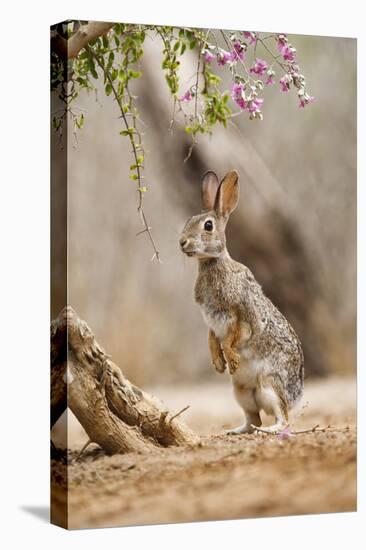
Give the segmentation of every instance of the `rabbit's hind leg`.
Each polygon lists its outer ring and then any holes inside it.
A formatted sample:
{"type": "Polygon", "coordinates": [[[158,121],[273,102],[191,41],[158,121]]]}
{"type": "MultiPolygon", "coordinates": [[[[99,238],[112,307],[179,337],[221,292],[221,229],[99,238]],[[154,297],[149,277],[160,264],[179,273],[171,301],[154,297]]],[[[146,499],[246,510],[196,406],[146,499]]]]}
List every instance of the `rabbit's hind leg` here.
{"type": "Polygon", "coordinates": [[[253,426],[261,426],[261,420],[253,389],[246,387],[242,384],[234,382],[234,393],[237,401],[242,408],[245,414],[245,423],[241,426],[227,431],[226,433],[232,435],[236,434],[251,433],[255,432],[253,426]]]}
{"type": "Polygon", "coordinates": [[[288,405],[284,393],[282,384],[280,380],[276,375],[271,374],[269,375],[262,375],[258,377],[258,385],[255,394],[255,398],[259,407],[263,409],[266,413],[275,417],[275,423],[265,429],[268,431],[278,432],[279,431],[288,425],[288,405]]]}

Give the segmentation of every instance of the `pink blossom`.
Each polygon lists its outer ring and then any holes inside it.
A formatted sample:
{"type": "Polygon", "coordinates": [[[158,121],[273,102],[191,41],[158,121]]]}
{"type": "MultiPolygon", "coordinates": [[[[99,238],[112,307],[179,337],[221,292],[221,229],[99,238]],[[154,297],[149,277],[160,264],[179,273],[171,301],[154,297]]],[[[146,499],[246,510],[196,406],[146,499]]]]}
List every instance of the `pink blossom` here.
{"type": "Polygon", "coordinates": [[[248,40],[248,42],[251,46],[251,44],[255,44],[257,40],[256,34],[253,32],[244,31],[243,34],[246,40],[248,40]]]}
{"type": "Polygon", "coordinates": [[[224,50],[222,50],[217,56],[217,61],[219,65],[224,65],[233,61],[233,59],[232,52],[228,52],[224,50]]]}
{"type": "Polygon", "coordinates": [[[239,41],[235,41],[233,45],[232,58],[233,60],[237,60],[238,59],[243,60],[245,55],[245,48],[239,41]]]}
{"type": "Polygon", "coordinates": [[[265,60],[260,59],[256,59],[256,61],[254,65],[250,69],[250,73],[253,73],[259,75],[263,75],[266,71],[268,66],[265,60]]]}
{"type": "Polygon", "coordinates": [[[277,43],[277,48],[280,54],[281,54],[285,61],[293,62],[295,59],[296,49],[293,47],[288,43],[286,35],[282,34],[278,36],[277,43]]]}
{"type": "Polygon", "coordinates": [[[282,77],[279,82],[280,83],[280,87],[282,92],[289,92],[290,88],[290,82],[288,76],[289,75],[286,75],[282,77]]]}
{"type": "Polygon", "coordinates": [[[245,97],[245,88],[243,84],[241,83],[234,83],[232,87],[232,92],[231,96],[232,98],[242,110],[246,109],[248,105],[246,100],[245,97]]]}
{"type": "Polygon", "coordinates": [[[263,98],[255,98],[249,101],[248,102],[248,106],[247,110],[251,113],[260,112],[263,102],[264,101],[263,98]]]}
{"type": "Polygon", "coordinates": [[[277,40],[277,47],[280,54],[282,55],[283,48],[284,49],[287,45],[287,36],[284,34],[279,34],[277,40]]]}
{"type": "Polygon", "coordinates": [[[260,113],[262,105],[264,100],[256,97],[252,98],[251,97],[247,98],[245,96],[245,86],[241,83],[234,83],[232,87],[232,92],[231,96],[232,98],[240,108],[242,110],[248,111],[251,115],[255,113],[260,113]]]}
{"type": "Polygon", "coordinates": [[[204,55],[204,59],[206,63],[210,63],[215,57],[209,50],[205,50],[204,55]]]}
{"type": "Polygon", "coordinates": [[[274,78],[275,74],[274,71],[269,70],[267,73],[267,79],[265,83],[267,85],[273,85],[275,82],[274,78]]]}
{"type": "Polygon", "coordinates": [[[184,102],[188,102],[192,100],[193,99],[193,95],[191,91],[192,90],[187,90],[184,95],[180,98],[179,97],[180,101],[184,102]]]}
{"type": "Polygon", "coordinates": [[[286,440],[289,439],[294,436],[294,435],[288,427],[286,427],[280,431],[277,435],[277,438],[282,440],[286,440]]]}
{"type": "Polygon", "coordinates": [[[315,101],[315,97],[314,96],[310,96],[306,93],[300,97],[299,103],[299,107],[303,108],[307,105],[314,102],[315,101]]]}
{"type": "Polygon", "coordinates": [[[280,52],[284,59],[284,60],[288,61],[292,61],[291,62],[295,60],[295,57],[296,49],[287,44],[281,49],[281,51],[280,52]]]}

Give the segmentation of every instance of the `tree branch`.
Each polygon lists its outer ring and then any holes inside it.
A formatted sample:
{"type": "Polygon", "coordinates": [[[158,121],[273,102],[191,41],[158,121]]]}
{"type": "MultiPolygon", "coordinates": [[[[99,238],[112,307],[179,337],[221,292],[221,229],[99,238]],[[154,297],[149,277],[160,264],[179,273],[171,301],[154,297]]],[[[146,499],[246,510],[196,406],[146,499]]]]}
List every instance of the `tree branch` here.
{"type": "Polygon", "coordinates": [[[51,40],[51,50],[57,54],[61,59],[71,59],[76,58],[81,49],[82,49],[91,41],[105,34],[113,27],[115,23],[97,22],[90,22],[85,25],[80,26],[78,30],[68,39],[64,38],[60,34],[56,34],[51,40]]]}

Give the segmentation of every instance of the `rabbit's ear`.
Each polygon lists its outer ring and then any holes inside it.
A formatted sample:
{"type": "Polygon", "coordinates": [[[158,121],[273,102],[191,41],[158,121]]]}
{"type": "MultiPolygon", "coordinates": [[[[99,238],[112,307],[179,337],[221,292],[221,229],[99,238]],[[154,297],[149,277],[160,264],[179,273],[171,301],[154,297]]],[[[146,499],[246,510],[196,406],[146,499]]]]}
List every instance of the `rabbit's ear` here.
{"type": "Polygon", "coordinates": [[[202,209],[205,211],[209,211],[214,209],[215,201],[217,193],[219,186],[219,180],[215,172],[211,171],[207,171],[203,176],[202,181],[201,191],[202,201],[202,209]]]}
{"type": "Polygon", "coordinates": [[[230,170],[226,175],[222,181],[218,190],[215,203],[215,209],[218,216],[222,217],[227,218],[236,207],[238,203],[239,197],[239,192],[238,173],[234,170],[230,170]]]}

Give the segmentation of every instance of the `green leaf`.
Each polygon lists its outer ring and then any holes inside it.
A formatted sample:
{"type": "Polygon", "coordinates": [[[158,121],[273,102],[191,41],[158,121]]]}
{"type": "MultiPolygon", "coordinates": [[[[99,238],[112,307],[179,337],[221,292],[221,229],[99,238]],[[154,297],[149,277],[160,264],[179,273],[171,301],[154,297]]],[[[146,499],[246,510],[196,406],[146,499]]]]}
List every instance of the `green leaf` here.
{"type": "Polygon", "coordinates": [[[98,79],[98,75],[95,68],[94,60],[90,57],[89,57],[88,61],[89,69],[92,75],[95,79],[98,79]]]}
{"type": "Polygon", "coordinates": [[[113,63],[114,59],[114,52],[110,52],[108,59],[107,68],[107,72],[110,69],[113,63]]]}
{"type": "Polygon", "coordinates": [[[128,73],[130,77],[135,78],[139,78],[141,76],[141,72],[134,71],[130,70],[129,73],[128,73]]]}
{"type": "Polygon", "coordinates": [[[75,119],[76,125],[80,130],[83,126],[84,122],[84,115],[82,114],[81,113],[80,117],[75,119]]]}
{"type": "Polygon", "coordinates": [[[126,74],[121,68],[118,72],[118,73],[117,77],[119,81],[124,82],[126,79],[126,74]]]}
{"type": "Polygon", "coordinates": [[[128,130],[124,130],[120,131],[120,135],[125,136],[132,136],[134,132],[134,128],[129,128],[128,130]]]}
{"type": "Polygon", "coordinates": [[[108,97],[112,92],[112,87],[110,83],[108,82],[105,87],[105,92],[108,97]]]}

